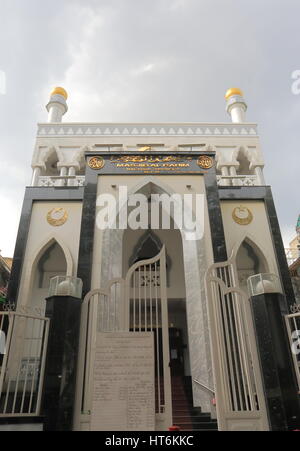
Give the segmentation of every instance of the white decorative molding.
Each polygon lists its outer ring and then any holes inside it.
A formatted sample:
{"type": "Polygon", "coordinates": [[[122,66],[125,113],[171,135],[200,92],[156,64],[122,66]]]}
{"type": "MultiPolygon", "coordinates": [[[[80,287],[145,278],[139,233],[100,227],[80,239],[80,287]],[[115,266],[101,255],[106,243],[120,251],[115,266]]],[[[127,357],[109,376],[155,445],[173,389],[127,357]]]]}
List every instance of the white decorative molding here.
{"type": "Polygon", "coordinates": [[[100,136],[183,136],[257,136],[257,125],[252,123],[233,124],[227,123],[208,124],[202,123],[162,123],[152,124],[134,123],[130,124],[124,123],[107,124],[103,123],[86,124],[78,123],[60,123],[54,124],[42,123],[38,125],[37,136],[80,136],[78,135],[100,136]]]}
{"type": "Polygon", "coordinates": [[[67,186],[69,181],[69,183],[72,182],[70,186],[84,186],[85,180],[85,176],[39,176],[38,179],[38,185],[36,186],[43,187],[50,187],[63,186],[67,186]]]}
{"type": "Polygon", "coordinates": [[[295,302],[292,306],[290,306],[291,315],[292,314],[299,314],[300,316],[300,304],[299,304],[295,302]]]}
{"type": "Polygon", "coordinates": [[[256,186],[260,185],[258,178],[256,175],[247,175],[227,176],[222,176],[218,175],[217,178],[217,182],[219,186],[223,186],[222,185],[226,186],[230,186],[234,185],[239,186],[256,186]]]}

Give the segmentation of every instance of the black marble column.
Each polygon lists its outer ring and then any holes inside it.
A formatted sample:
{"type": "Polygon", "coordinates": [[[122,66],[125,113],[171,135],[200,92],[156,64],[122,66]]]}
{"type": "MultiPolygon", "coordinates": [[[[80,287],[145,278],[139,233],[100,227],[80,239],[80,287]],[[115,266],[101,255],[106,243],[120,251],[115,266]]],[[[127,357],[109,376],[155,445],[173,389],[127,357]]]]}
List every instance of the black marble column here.
{"type": "Polygon", "coordinates": [[[79,339],[80,325],[81,299],[76,298],[69,296],[54,296],[46,299],[46,316],[50,318],[50,325],[45,372],[43,396],[42,409],[42,413],[45,418],[44,430],[49,431],[68,431],[72,430],[75,397],[76,381],[76,373],[79,339]]]}
{"type": "Polygon", "coordinates": [[[228,259],[226,246],[226,242],[224,230],[220,201],[216,175],[215,164],[211,169],[206,172],[204,177],[205,179],[206,194],[207,198],[208,211],[212,240],[212,246],[214,258],[214,263],[224,262],[228,259]]]}
{"type": "Polygon", "coordinates": [[[286,310],[286,301],[283,295],[276,293],[267,293],[250,297],[250,300],[254,323],[264,390],[271,431],[283,431],[296,429],[300,429],[300,406],[299,397],[290,347],[284,319],[284,315],[288,313],[286,310]]]}
{"type": "Polygon", "coordinates": [[[91,288],[91,282],[93,262],[94,232],[95,233],[96,208],[97,194],[97,188],[98,176],[97,172],[91,169],[86,165],[85,181],[86,185],[85,187],[82,211],[82,215],[78,263],[77,276],[83,281],[83,297],[88,293],[91,288]]]}

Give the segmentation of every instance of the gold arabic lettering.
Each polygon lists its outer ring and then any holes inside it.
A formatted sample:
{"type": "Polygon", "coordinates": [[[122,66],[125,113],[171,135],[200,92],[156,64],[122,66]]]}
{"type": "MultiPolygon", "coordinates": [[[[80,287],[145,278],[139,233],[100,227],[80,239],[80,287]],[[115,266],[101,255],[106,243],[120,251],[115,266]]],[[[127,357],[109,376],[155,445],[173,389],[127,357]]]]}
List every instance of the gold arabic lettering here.
{"type": "Polygon", "coordinates": [[[179,162],[188,160],[192,160],[192,157],[180,156],[176,156],[170,155],[164,156],[142,155],[144,156],[138,155],[127,155],[123,156],[115,157],[111,156],[111,162],[116,163],[121,162],[125,163],[132,162],[140,162],[138,163],[146,162],[151,163],[162,162],[179,162]]]}

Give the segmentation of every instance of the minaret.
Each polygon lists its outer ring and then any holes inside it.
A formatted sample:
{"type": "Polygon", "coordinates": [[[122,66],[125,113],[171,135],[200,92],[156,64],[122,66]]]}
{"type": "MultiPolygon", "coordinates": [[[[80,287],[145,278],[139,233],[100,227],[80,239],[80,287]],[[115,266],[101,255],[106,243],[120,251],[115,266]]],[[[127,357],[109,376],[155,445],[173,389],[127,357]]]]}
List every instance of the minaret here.
{"type": "Polygon", "coordinates": [[[66,113],[68,109],[66,101],[68,97],[68,95],[64,88],[60,87],[55,87],[50,94],[50,100],[48,104],[47,103],[46,108],[48,112],[48,122],[61,122],[62,120],[62,116],[66,113]]]}
{"type": "Polygon", "coordinates": [[[226,103],[226,110],[231,117],[232,123],[240,123],[245,121],[245,113],[247,109],[247,105],[244,100],[242,91],[237,88],[231,88],[227,90],[225,95],[226,103]]]}

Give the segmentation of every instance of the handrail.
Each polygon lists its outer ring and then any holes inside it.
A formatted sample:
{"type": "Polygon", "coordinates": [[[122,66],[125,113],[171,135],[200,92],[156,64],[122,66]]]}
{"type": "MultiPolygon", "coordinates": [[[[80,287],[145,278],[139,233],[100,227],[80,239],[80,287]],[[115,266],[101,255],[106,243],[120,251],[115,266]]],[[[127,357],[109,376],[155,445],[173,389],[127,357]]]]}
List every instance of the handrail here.
{"type": "Polygon", "coordinates": [[[208,387],[204,384],[196,379],[193,379],[193,383],[194,382],[200,386],[200,388],[204,390],[209,392],[210,394],[214,396],[215,395],[215,391],[208,387]]]}

